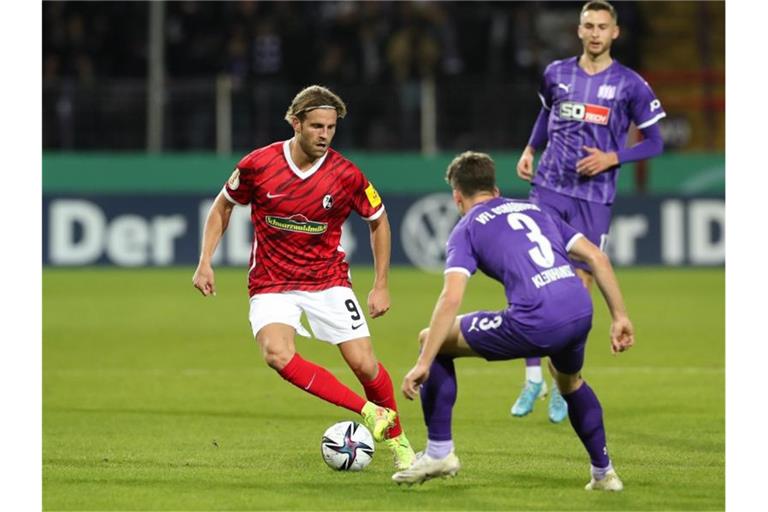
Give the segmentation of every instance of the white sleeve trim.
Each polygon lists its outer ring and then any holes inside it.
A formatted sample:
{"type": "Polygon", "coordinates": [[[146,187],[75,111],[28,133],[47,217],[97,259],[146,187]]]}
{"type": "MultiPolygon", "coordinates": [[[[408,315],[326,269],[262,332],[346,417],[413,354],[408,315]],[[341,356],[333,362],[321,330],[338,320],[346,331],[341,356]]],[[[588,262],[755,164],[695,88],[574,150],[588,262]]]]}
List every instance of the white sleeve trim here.
{"type": "Polygon", "coordinates": [[[548,111],[552,109],[547,105],[545,100],[542,94],[540,93],[538,93],[538,95],[543,107],[544,108],[548,111]]]}
{"type": "Polygon", "coordinates": [[[385,209],[383,205],[382,205],[380,209],[375,213],[371,216],[366,218],[364,217],[362,218],[366,221],[371,222],[379,218],[383,213],[385,209]]]}
{"type": "Polygon", "coordinates": [[[581,233],[576,233],[567,243],[565,248],[568,253],[575,242],[579,239],[584,237],[585,236],[581,233]]]}
{"type": "Polygon", "coordinates": [[[457,273],[461,273],[467,276],[467,277],[471,277],[471,273],[468,269],[461,267],[450,267],[446,269],[445,268],[444,274],[452,273],[456,272],[457,273]]]}
{"type": "Polygon", "coordinates": [[[230,202],[236,205],[240,205],[243,206],[248,204],[250,203],[241,203],[237,201],[233,198],[231,196],[228,192],[225,185],[222,190],[223,193],[226,199],[230,202]]]}
{"type": "Polygon", "coordinates": [[[638,129],[643,129],[648,127],[654,124],[664,117],[666,117],[666,113],[665,112],[661,112],[654,117],[637,126],[638,129]]]}

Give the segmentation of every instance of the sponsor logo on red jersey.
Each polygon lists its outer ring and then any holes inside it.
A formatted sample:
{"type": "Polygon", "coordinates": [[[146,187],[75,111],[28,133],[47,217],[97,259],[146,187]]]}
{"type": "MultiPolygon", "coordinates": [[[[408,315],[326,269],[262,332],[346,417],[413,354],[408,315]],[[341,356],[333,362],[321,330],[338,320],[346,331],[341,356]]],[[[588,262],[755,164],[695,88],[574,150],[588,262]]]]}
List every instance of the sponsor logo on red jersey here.
{"type": "Polygon", "coordinates": [[[587,122],[602,125],[607,125],[610,117],[611,108],[599,105],[575,102],[564,102],[560,104],[559,115],[561,119],[587,122]]]}
{"type": "Polygon", "coordinates": [[[269,215],[265,217],[266,223],[270,226],[282,230],[314,235],[324,234],[327,229],[327,223],[321,222],[311,221],[301,214],[297,214],[287,218],[269,215]]]}

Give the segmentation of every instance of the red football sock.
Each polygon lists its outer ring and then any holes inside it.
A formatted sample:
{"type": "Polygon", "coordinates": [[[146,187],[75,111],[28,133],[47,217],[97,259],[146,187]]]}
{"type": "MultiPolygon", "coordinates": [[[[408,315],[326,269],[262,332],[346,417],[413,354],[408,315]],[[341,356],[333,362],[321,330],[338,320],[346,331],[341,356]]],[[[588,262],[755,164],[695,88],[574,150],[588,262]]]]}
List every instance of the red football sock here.
{"type": "MultiPolygon", "coordinates": [[[[393,385],[390,376],[384,367],[379,361],[378,366],[378,374],[374,379],[368,382],[361,382],[364,388],[366,396],[370,401],[378,405],[392,409],[397,411],[397,405],[394,396],[393,385]]],[[[402,431],[399,414],[394,425],[388,430],[388,437],[393,438],[399,435],[402,431]]]]}
{"type": "Polygon", "coordinates": [[[361,412],[366,400],[341,383],[334,375],[324,368],[303,359],[296,353],[286,366],[278,373],[286,380],[305,391],[331,403],[357,413],[361,412]]]}

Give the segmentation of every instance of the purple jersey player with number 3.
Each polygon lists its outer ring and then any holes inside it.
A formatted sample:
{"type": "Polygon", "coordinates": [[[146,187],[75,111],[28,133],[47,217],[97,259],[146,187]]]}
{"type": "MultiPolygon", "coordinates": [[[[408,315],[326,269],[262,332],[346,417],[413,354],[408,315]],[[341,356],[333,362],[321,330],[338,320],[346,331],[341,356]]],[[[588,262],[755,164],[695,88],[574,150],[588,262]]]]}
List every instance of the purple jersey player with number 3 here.
{"type": "MultiPolygon", "coordinates": [[[[528,143],[517,165],[518,176],[532,184],[529,198],[553,216],[557,216],[585,235],[592,243],[605,250],[620,164],[651,158],[662,152],[663,144],[658,123],[666,114],[648,83],[637,73],[611,58],[610,49],[612,43],[619,35],[616,12],[607,1],[589,1],[581,9],[578,35],[583,45],[582,56],[552,62],[545,70],[539,94],[542,106],[528,143]],[[635,124],[644,136],[642,141],[631,147],[625,147],[631,122],[635,124]],[[534,175],[533,162],[535,151],[545,147],[534,175]]],[[[526,380],[520,395],[510,411],[513,416],[524,416],[532,412],[536,399],[547,394],[539,358],[526,359],[526,380]]],[[[549,418],[555,424],[567,417],[567,404],[553,384],[549,406],[549,418]]],[[[591,288],[592,276],[588,268],[578,261],[573,261],[577,274],[587,288],[591,288]]]]}
{"type": "Polygon", "coordinates": [[[577,276],[568,258],[584,262],[593,274],[611,313],[610,346],[613,353],[623,352],[634,344],[634,331],[626,311],[618,284],[607,256],[578,231],[558,217],[550,215],[532,201],[520,201],[501,197],[495,182],[495,164],[486,153],[465,152],[453,160],[448,169],[446,178],[453,190],[453,198],[462,217],[451,233],[447,244],[444,283],[428,328],[420,333],[421,350],[416,363],[403,380],[402,391],[409,400],[419,395],[427,429],[427,447],[409,468],[395,473],[392,478],[399,484],[421,483],[432,478],[455,476],[461,467],[454,450],[451,425],[453,408],[458,394],[454,359],[458,357],[479,357],[490,361],[550,356],[553,374],[567,404],[570,422],[589,455],[592,467],[587,490],[621,491],[624,487],[609,458],[601,406],[596,395],[581,376],[587,338],[591,328],[593,307],[589,293],[577,276]],[[478,270],[503,284],[508,307],[500,311],[479,311],[457,316],[470,277],[478,270]]]}

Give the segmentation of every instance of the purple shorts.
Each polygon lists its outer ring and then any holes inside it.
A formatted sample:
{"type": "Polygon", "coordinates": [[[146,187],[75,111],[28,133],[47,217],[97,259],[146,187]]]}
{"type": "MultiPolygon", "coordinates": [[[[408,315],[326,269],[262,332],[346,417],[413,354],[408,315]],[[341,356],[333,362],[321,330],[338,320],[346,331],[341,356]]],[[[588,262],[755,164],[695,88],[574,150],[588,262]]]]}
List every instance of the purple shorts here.
{"type": "Polygon", "coordinates": [[[555,328],[533,329],[524,326],[512,318],[512,312],[508,309],[500,311],[477,311],[462,316],[460,320],[461,333],[471,348],[488,361],[492,361],[549,356],[552,363],[559,372],[569,374],[579,373],[583,365],[585,346],[592,322],[591,316],[581,317],[555,328]]]}
{"type": "MultiPolygon", "coordinates": [[[[542,187],[532,186],[529,199],[538,205],[544,211],[552,215],[559,217],[585,236],[590,241],[604,251],[611,220],[611,205],[601,204],[561,194],[542,187]]],[[[574,267],[589,271],[589,267],[584,263],[572,260],[570,261],[574,267]]]]}

